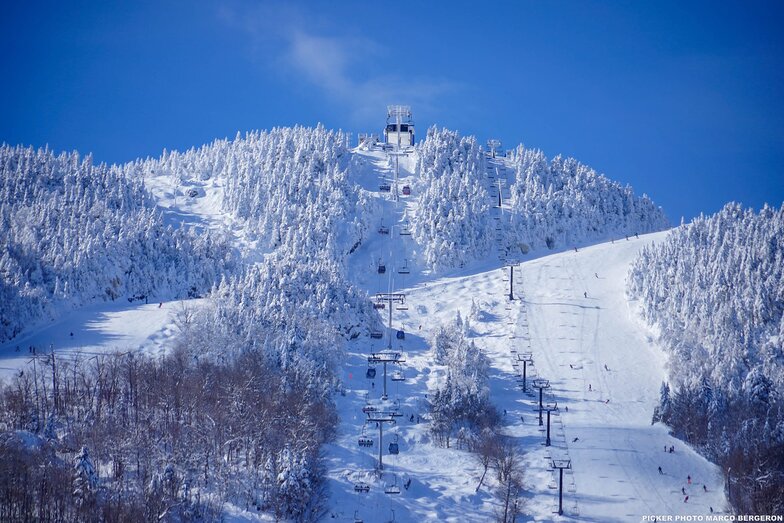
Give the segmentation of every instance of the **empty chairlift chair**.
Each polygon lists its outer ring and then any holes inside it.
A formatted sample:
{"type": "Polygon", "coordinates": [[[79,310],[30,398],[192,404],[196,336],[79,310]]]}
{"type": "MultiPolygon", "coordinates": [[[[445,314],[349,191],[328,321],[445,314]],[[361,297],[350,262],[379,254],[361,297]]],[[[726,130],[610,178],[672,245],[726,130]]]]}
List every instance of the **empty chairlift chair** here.
{"type": "Polygon", "coordinates": [[[370,338],[373,339],[380,339],[384,336],[383,335],[382,331],[376,330],[372,330],[370,333],[370,338]]]}
{"type": "Polygon", "coordinates": [[[386,485],[384,490],[385,494],[400,494],[401,490],[399,486],[397,485],[396,480],[396,474],[394,477],[394,481],[393,483],[389,483],[386,485]]]}
{"type": "Polygon", "coordinates": [[[398,370],[393,371],[391,375],[391,380],[393,381],[400,382],[405,381],[405,377],[402,371],[403,370],[398,369],[398,370]]]}
{"type": "Polygon", "coordinates": [[[404,262],[404,265],[398,269],[399,274],[409,274],[410,272],[410,270],[407,263],[407,258],[404,262]]]}

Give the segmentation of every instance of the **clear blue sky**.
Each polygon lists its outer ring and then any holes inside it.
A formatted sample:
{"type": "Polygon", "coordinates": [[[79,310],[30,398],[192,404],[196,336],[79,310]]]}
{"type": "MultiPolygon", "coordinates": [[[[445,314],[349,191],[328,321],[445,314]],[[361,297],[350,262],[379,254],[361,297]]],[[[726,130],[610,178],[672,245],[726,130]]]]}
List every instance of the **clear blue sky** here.
{"type": "Polygon", "coordinates": [[[121,162],[140,156],[159,155],[163,148],[182,149],[242,131],[294,124],[317,124],[353,131],[381,131],[387,103],[411,104],[421,137],[430,124],[444,125],[481,138],[499,137],[507,147],[520,143],[543,149],[548,156],[570,155],[652,197],[674,221],[716,211],[730,199],[758,208],[765,202],[780,206],[784,193],[784,2],[587,2],[566,2],[534,1],[504,2],[257,2],[7,2],[0,17],[0,141],[93,153],[98,161],[121,162]]]}

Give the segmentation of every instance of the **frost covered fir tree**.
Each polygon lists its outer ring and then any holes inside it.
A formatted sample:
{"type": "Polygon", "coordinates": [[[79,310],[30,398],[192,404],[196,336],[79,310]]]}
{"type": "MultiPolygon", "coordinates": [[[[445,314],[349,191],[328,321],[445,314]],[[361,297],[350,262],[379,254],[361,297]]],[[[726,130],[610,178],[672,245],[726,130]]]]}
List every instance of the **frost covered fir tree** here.
{"type": "Polygon", "coordinates": [[[206,232],[166,226],[142,179],[133,177],[128,169],[116,166],[94,165],[90,156],[82,157],[77,153],[55,155],[50,150],[1,145],[0,150],[0,257],[0,342],[12,338],[28,325],[56,315],[64,304],[76,306],[100,300],[144,300],[151,296],[173,298],[203,293],[211,287],[219,275],[233,266],[229,245],[206,232]]]}
{"type": "Polygon", "coordinates": [[[415,212],[411,215],[412,237],[422,246],[425,263],[436,271],[459,266],[479,258],[488,253],[492,243],[492,226],[489,214],[488,194],[481,182],[485,167],[485,157],[475,137],[462,137],[455,131],[430,127],[426,138],[417,147],[418,154],[416,191],[419,195],[415,212]]]}
{"type": "Polygon", "coordinates": [[[664,212],[645,195],[637,197],[629,186],[624,187],[600,174],[573,158],[556,157],[549,161],[541,150],[524,148],[521,144],[511,153],[510,160],[514,166],[515,178],[510,188],[511,199],[510,236],[504,239],[510,249],[548,249],[570,247],[578,243],[608,239],[614,236],[638,234],[663,230],[669,226],[664,212]]]}
{"type": "Polygon", "coordinates": [[[629,270],[627,291],[630,297],[639,300],[644,318],[659,329],[661,342],[670,354],[670,372],[671,396],[663,396],[657,413],[681,437],[688,440],[725,469],[732,468],[735,487],[731,500],[737,510],[758,513],[780,513],[784,508],[784,463],[774,458],[784,454],[784,418],[782,400],[784,389],[784,339],[781,335],[784,321],[784,207],[777,209],[765,206],[758,213],[731,202],[713,217],[702,216],[676,229],[662,243],[644,248],[629,270]]]}
{"type": "Polygon", "coordinates": [[[99,479],[97,474],[91,461],[87,447],[84,445],[74,458],[73,494],[77,508],[83,511],[88,512],[95,503],[99,479]]]}

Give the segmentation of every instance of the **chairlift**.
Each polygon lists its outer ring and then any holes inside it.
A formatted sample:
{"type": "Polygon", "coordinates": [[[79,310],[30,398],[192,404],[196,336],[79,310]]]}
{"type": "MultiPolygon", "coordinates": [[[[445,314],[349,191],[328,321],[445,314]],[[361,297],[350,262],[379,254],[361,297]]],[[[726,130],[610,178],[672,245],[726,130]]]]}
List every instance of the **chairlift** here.
{"type": "Polygon", "coordinates": [[[389,454],[398,455],[399,453],[398,435],[396,433],[394,441],[389,443],[388,450],[389,450],[389,454]]]}
{"type": "Polygon", "coordinates": [[[383,337],[383,333],[382,332],[377,330],[374,330],[370,332],[370,338],[373,339],[380,339],[383,337]]]}
{"type": "Polygon", "coordinates": [[[412,234],[409,227],[409,225],[406,221],[401,227],[400,230],[400,235],[406,236],[410,236],[412,234]]]}
{"type": "Polygon", "coordinates": [[[376,368],[373,366],[369,366],[366,372],[366,378],[369,379],[374,379],[376,375],[376,368]]]}
{"type": "Polygon", "coordinates": [[[391,190],[391,186],[388,184],[380,184],[379,187],[379,191],[384,192],[390,192],[391,190]]]}
{"type": "Polygon", "coordinates": [[[373,439],[366,435],[366,425],[363,425],[362,429],[362,433],[358,440],[358,445],[364,448],[373,447],[373,439]]]}
{"type": "Polygon", "coordinates": [[[407,258],[404,262],[404,263],[403,267],[399,268],[398,271],[399,274],[409,274],[410,272],[410,270],[407,263],[407,258]]]}
{"type": "Polygon", "coordinates": [[[399,486],[397,485],[396,480],[396,475],[394,475],[394,482],[386,485],[384,490],[385,494],[400,494],[401,490],[399,486]]]}
{"type": "Polygon", "coordinates": [[[386,265],[381,262],[379,262],[378,268],[377,270],[378,274],[384,274],[386,271],[386,265]]]}
{"type": "Polygon", "coordinates": [[[385,309],[385,304],[383,303],[378,302],[373,304],[374,309],[385,309]]]}
{"type": "Polygon", "coordinates": [[[411,189],[409,185],[404,185],[402,189],[402,193],[407,196],[411,194],[411,189]]]}
{"type": "Polygon", "coordinates": [[[402,371],[400,370],[395,370],[391,375],[391,380],[393,381],[402,382],[400,381],[405,381],[405,377],[402,371]]]}
{"type": "Polygon", "coordinates": [[[361,482],[354,484],[354,491],[360,493],[368,493],[370,489],[370,485],[366,483],[362,482],[361,482]]]}
{"type": "Polygon", "coordinates": [[[362,519],[359,517],[358,512],[359,511],[355,511],[354,516],[354,523],[364,523],[362,519]]]}
{"type": "Polygon", "coordinates": [[[388,227],[382,224],[379,226],[378,233],[383,234],[389,234],[390,231],[388,227]]]}
{"type": "Polygon", "coordinates": [[[402,330],[398,330],[396,334],[396,339],[403,340],[405,339],[405,332],[402,330]]]}

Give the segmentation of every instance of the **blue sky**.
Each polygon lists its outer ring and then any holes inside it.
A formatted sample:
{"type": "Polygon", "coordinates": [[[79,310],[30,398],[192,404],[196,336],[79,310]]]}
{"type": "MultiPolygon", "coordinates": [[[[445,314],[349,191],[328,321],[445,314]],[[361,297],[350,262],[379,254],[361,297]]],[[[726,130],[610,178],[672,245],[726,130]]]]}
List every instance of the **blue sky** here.
{"type": "Polygon", "coordinates": [[[607,175],[651,196],[674,221],[718,210],[726,201],[737,200],[748,206],[781,205],[784,196],[784,6],[781,2],[564,2],[242,2],[17,2],[5,4],[0,22],[0,141],[92,153],[98,161],[117,162],[200,144],[241,131],[316,122],[354,132],[382,130],[387,103],[411,104],[421,137],[430,124],[444,125],[481,138],[499,137],[507,147],[520,143],[543,149],[548,156],[561,154],[575,157],[607,175]]]}

